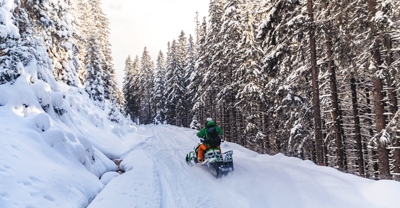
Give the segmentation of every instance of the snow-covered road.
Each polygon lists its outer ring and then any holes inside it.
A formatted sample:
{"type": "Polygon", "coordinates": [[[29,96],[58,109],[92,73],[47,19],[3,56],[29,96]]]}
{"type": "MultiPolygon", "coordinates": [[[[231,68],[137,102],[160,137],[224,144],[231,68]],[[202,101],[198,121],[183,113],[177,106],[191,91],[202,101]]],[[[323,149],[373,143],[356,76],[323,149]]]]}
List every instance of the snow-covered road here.
{"type": "Polygon", "coordinates": [[[148,125],[150,126],[140,126],[131,139],[124,141],[124,147],[126,151],[122,156],[123,162],[121,166],[126,169],[126,173],[111,180],[99,195],[94,200],[88,208],[117,207],[121,208],[144,207],[163,207],[167,208],[184,207],[239,207],[298,208],[361,207],[365,208],[382,207],[398,207],[400,200],[396,193],[400,193],[400,183],[392,181],[373,181],[342,173],[331,168],[315,166],[312,162],[284,156],[280,154],[275,156],[260,155],[235,144],[225,142],[221,145],[222,151],[233,150],[234,156],[235,171],[221,179],[217,179],[203,166],[190,167],[185,162],[185,156],[197,143],[196,131],[167,125],[163,126],[148,125]]]}

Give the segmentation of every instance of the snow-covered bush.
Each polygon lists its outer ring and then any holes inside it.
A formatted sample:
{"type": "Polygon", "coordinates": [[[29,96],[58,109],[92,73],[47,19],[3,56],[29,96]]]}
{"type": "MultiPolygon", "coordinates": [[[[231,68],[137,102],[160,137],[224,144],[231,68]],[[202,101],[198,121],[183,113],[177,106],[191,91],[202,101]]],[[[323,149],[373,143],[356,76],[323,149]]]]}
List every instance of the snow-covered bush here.
{"type": "Polygon", "coordinates": [[[110,111],[108,115],[109,116],[109,120],[111,120],[111,121],[116,123],[120,123],[120,115],[122,115],[119,111],[119,110],[116,103],[112,103],[110,111]]]}
{"type": "Polygon", "coordinates": [[[191,123],[190,126],[191,129],[200,130],[201,125],[200,124],[198,121],[196,114],[193,118],[191,123]]]}

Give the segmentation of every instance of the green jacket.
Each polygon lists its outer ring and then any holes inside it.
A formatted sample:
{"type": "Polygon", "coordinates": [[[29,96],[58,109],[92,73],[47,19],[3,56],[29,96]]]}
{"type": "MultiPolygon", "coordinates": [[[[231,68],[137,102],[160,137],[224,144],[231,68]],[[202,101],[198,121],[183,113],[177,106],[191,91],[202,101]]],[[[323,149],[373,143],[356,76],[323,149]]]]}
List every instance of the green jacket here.
{"type": "Polygon", "coordinates": [[[208,121],[206,128],[203,128],[199,133],[198,131],[197,135],[199,138],[203,138],[205,135],[205,138],[204,145],[209,146],[210,146],[208,140],[209,142],[209,138],[206,132],[207,130],[207,128],[214,127],[215,127],[217,132],[219,135],[223,135],[223,131],[217,126],[216,125],[214,121],[210,121],[209,123],[208,121]]]}

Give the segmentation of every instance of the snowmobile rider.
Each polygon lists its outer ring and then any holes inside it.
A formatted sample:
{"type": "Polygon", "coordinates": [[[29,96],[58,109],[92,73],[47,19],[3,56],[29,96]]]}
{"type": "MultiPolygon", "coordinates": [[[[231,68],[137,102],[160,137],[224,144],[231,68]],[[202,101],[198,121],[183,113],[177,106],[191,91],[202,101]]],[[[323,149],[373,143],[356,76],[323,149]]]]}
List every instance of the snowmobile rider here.
{"type": "MultiPolygon", "coordinates": [[[[206,127],[201,130],[201,131],[197,133],[197,136],[200,138],[204,138],[204,142],[202,139],[203,144],[199,146],[198,151],[198,162],[201,163],[204,161],[204,151],[211,148],[210,139],[209,135],[207,134],[207,130],[214,128],[217,134],[219,135],[223,135],[223,132],[216,124],[212,119],[207,119],[208,123],[207,121],[206,127]]],[[[214,146],[219,149],[220,153],[222,153],[220,146],[214,146]]]]}

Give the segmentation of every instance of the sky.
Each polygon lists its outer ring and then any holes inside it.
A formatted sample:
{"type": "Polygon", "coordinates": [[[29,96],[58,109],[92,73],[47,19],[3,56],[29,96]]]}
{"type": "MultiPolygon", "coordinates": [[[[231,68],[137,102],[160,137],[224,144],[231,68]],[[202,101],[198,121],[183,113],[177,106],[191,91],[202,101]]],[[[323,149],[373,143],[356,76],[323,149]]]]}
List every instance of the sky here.
{"type": "Polygon", "coordinates": [[[167,42],[177,39],[182,29],[186,34],[188,38],[190,33],[194,36],[196,11],[199,11],[199,20],[202,21],[203,17],[208,15],[209,0],[102,0],[102,7],[110,21],[110,40],[112,47],[112,53],[118,81],[121,89],[124,75],[125,61],[129,54],[133,60],[137,54],[140,59],[145,46],[150,53],[152,60],[156,60],[160,49],[165,55],[167,48],[167,42]]]}

